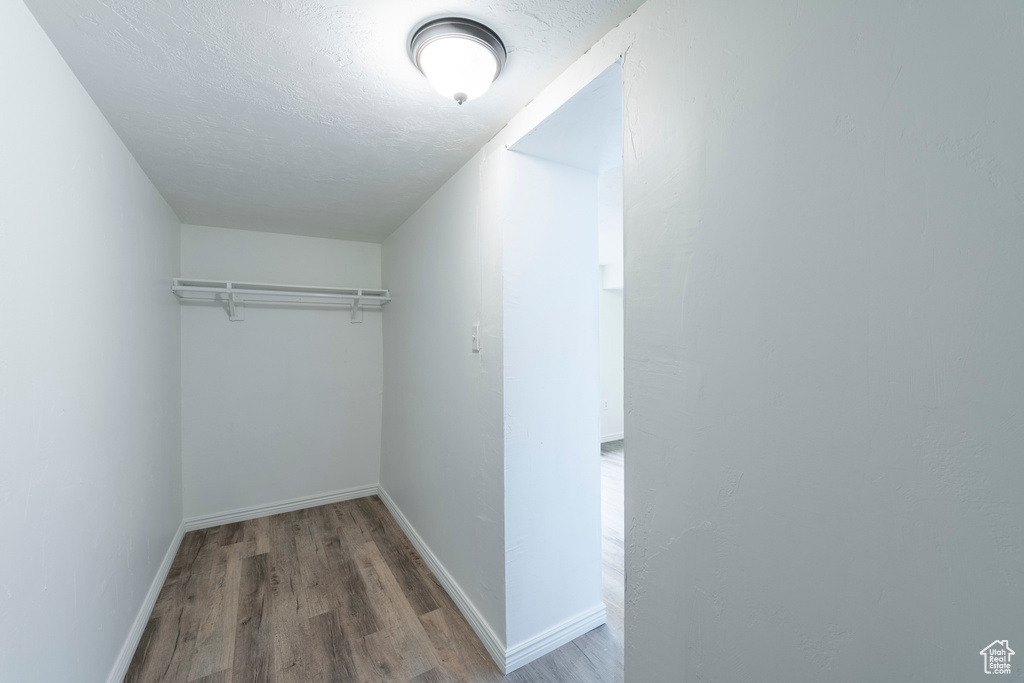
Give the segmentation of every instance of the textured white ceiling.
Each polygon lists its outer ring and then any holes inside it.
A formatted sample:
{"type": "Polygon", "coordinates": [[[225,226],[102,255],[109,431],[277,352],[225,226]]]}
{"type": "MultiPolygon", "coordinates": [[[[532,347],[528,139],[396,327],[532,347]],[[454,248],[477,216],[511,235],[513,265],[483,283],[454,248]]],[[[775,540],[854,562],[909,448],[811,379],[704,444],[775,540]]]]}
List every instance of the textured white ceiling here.
{"type": "Polygon", "coordinates": [[[367,241],[383,240],[554,77],[643,0],[518,0],[427,2],[420,0],[25,0],[27,4],[105,115],[183,222],[367,241]],[[454,15],[470,17],[489,25],[501,35],[510,55],[505,69],[488,94],[461,107],[438,96],[408,59],[406,45],[412,31],[426,19],[454,15]]]}

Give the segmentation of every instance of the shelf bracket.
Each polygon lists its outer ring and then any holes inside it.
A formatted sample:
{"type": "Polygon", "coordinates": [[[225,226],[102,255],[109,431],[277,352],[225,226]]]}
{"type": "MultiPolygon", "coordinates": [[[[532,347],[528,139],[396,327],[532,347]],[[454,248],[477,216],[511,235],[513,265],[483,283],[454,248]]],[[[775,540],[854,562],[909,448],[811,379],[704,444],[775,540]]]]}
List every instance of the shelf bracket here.
{"type": "Polygon", "coordinates": [[[229,321],[244,321],[244,303],[240,300],[236,300],[236,295],[232,290],[231,282],[227,284],[228,300],[228,305],[229,321]]]}
{"type": "Polygon", "coordinates": [[[351,313],[351,323],[361,323],[363,320],[362,312],[363,314],[360,298],[362,295],[362,290],[359,288],[357,297],[352,300],[351,313]]]}

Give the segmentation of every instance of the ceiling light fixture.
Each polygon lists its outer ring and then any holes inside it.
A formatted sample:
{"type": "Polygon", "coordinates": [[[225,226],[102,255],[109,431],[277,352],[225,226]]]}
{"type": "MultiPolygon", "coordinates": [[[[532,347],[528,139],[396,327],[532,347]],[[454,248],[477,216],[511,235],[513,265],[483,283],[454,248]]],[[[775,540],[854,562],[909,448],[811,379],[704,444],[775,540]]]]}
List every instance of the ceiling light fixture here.
{"type": "Polygon", "coordinates": [[[500,38],[489,28],[477,22],[462,18],[445,18],[426,23],[415,32],[410,43],[410,57],[437,92],[461,104],[484,94],[500,73],[506,59],[506,50],[500,38]]]}

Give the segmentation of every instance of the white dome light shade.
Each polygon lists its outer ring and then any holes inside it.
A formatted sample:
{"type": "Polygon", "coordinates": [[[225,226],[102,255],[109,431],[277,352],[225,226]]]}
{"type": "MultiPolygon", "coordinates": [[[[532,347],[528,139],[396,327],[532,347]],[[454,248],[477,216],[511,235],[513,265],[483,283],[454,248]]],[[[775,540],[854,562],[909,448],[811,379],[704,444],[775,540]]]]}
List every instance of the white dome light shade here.
{"type": "Polygon", "coordinates": [[[435,90],[445,97],[453,99],[460,104],[483,95],[500,72],[505,60],[506,53],[503,45],[496,35],[485,26],[465,19],[443,19],[426,24],[415,33],[409,49],[413,60],[435,90]]]}
{"type": "Polygon", "coordinates": [[[434,89],[442,95],[460,102],[477,98],[487,92],[497,73],[497,62],[492,52],[478,42],[460,37],[446,37],[427,44],[421,51],[419,64],[420,68],[434,89]]]}

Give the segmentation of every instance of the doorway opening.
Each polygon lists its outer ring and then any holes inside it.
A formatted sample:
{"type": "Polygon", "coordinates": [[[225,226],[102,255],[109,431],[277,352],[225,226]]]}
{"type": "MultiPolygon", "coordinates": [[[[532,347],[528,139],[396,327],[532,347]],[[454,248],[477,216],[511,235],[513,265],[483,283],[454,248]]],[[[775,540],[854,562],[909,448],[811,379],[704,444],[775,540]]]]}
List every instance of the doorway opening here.
{"type": "MultiPolygon", "coordinates": [[[[599,574],[600,596],[606,610],[606,626],[583,635],[609,654],[601,680],[621,680],[624,634],[624,513],[623,496],[625,445],[624,411],[623,153],[622,84],[621,65],[616,62],[511,147],[507,181],[511,220],[505,225],[506,313],[506,375],[527,388],[520,396],[506,388],[506,414],[522,400],[557,417],[545,422],[548,432],[530,446],[547,449],[544,472],[559,478],[567,500],[560,515],[547,521],[562,528],[552,537],[590,539],[577,547],[575,561],[567,561],[565,547],[551,548],[552,564],[586,583],[599,574]],[[519,350],[531,335],[549,345],[536,344],[527,367],[519,350]],[[544,366],[553,372],[550,378],[530,382],[529,371],[544,366]],[[527,300],[545,292],[557,303],[528,306],[527,300]]],[[[509,638],[514,643],[512,624],[516,621],[515,582],[510,576],[509,638]]]]}

